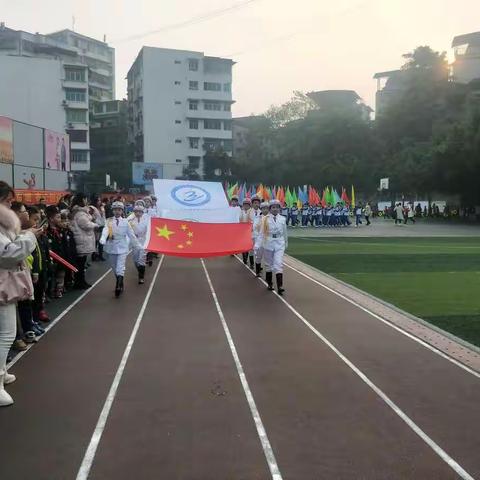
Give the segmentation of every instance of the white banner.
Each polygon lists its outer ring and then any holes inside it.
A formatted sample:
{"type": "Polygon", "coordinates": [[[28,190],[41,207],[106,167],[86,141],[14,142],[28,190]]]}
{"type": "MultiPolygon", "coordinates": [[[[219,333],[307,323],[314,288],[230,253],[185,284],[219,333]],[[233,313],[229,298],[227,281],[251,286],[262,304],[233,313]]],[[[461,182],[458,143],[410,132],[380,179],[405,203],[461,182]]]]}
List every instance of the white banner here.
{"type": "Polygon", "coordinates": [[[239,223],[240,211],[239,207],[232,208],[232,207],[206,210],[191,209],[175,210],[160,209],[158,216],[167,219],[207,223],[239,223]]]}
{"type": "Polygon", "coordinates": [[[157,198],[158,209],[169,210],[192,209],[197,210],[228,208],[228,202],[222,184],[218,182],[184,181],[180,180],[171,180],[153,179],[154,191],[157,198]]]}

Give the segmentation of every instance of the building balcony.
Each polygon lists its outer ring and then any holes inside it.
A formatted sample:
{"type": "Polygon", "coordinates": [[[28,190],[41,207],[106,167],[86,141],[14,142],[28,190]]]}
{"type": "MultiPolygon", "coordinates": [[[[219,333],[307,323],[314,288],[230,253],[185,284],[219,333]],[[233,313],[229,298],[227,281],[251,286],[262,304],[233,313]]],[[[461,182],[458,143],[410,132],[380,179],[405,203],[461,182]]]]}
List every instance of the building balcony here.
{"type": "Polygon", "coordinates": [[[79,102],[67,100],[62,101],[62,106],[66,108],[73,109],[78,109],[87,110],[89,109],[89,105],[87,101],[83,102],[79,102]]]}
{"type": "Polygon", "coordinates": [[[90,66],[90,70],[95,73],[101,75],[105,77],[110,78],[112,77],[112,72],[111,72],[108,70],[107,69],[98,67],[90,66]]]}
{"type": "Polygon", "coordinates": [[[80,81],[76,81],[63,79],[62,82],[62,86],[65,88],[86,88],[87,86],[87,80],[80,81]]]}
{"type": "Polygon", "coordinates": [[[110,83],[106,83],[95,80],[90,79],[89,82],[89,84],[90,86],[105,90],[111,91],[112,89],[112,84],[110,83]]]}
{"type": "Polygon", "coordinates": [[[75,123],[77,122],[68,122],[67,120],[65,127],[66,129],[71,130],[89,130],[89,123],[87,122],[75,123]]]}
{"type": "Polygon", "coordinates": [[[227,130],[217,130],[203,129],[196,130],[188,130],[189,136],[194,137],[200,137],[212,139],[227,140],[232,140],[232,132],[227,130]]]}
{"type": "Polygon", "coordinates": [[[86,150],[86,151],[90,150],[90,148],[88,142],[71,142],[70,146],[72,150],[86,150]]]}
{"type": "Polygon", "coordinates": [[[232,113],[229,111],[219,110],[221,111],[215,110],[205,110],[200,104],[198,110],[187,110],[186,117],[188,119],[205,119],[232,120],[232,113]]]}
{"type": "Polygon", "coordinates": [[[198,90],[189,90],[188,95],[189,99],[199,100],[216,101],[220,101],[229,102],[233,103],[232,96],[232,92],[224,92],[223,90],[219,91],[206,91],[201,88],[198,90]]]}

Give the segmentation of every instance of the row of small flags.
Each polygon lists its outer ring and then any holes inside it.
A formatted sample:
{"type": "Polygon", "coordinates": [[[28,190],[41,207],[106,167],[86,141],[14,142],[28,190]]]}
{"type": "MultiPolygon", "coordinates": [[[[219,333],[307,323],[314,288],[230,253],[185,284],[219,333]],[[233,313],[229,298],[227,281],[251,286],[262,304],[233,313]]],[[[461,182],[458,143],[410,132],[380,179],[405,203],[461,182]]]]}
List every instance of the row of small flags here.
{"type": "Polygon", "coordinates": [[[240,185],[238,183],[232,184],[226,183],[224,187],[229,201],[233,196],[237,196],[241,205],[245,198],[251,198],[256,195],[266,201],[276,199],[285,204],[290,208],[294,205],[300,208],[307,203],[314,206],[320,206],[335,205],[338,203],[349,205],[355,208],[355,192],[353,184],[351,187],[351,195],[349,199],[345,188],[342,187],[340,196],[335,188],[326,186],[323,190],[321,195],[315,187],[306,185],[302,187],[266,186],[264,184],[247,186],[245,183],[240,185]]]}

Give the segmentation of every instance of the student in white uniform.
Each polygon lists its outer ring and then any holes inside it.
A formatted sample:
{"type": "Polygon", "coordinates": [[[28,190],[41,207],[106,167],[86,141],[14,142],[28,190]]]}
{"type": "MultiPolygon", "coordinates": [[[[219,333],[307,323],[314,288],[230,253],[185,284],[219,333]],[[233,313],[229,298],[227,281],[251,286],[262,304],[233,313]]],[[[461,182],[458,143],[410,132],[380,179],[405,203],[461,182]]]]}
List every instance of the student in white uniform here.
{"type": "Polygon", "coordinates": [[[262,221],[261,230],[264,260],[266,272],[266,279],[269,290],[273,290],[273,274],[276,275],[277,288],[279,295],[283,295],[284,291],[283,284],[283,259],[285,250],[288,246],[288,239],[286,221],[280,214],[281,205],[277,199],[270,202],[270,212],[262,221]]]}
{"type": "Polygon", "coordinates": [[[117,201],[112,204],[113,217],[108,219],[99,242],[104,245],[104,251],[109,255],[109,259],[116,278],[115,296],[118,298],[123,291],[124,287],[123,280],[124,278],[126,258],[129,251],[129,239],[133,248],[139,248],[140,246],[132,228],[127,219],[123,218],[124,206],[122,202],[117,201]]]}
{"type": "Polygon", "coordinates": [[[148,216],[144,214],[144,207],[141,205],[135,205],[133,212],[135,216],[129,222],[139,243],[139,246],[133,249],[133,260],[138,272],[138,283],[143,284],[145,283],[144,279],[146,262],[146,253],[144,246],[150,220],[148,216]]]}
{"type": "Polygon", "coordinates": [[[261,215],[258,221],[255,223],[253,228],[255,241],[254,246],[255,259],[256,267],[256,276],[259,277],[261,276],[262,268],[262,261],[264,253],[262,242],[262,236],[261,231],[262,225],[262,221],[269,213],[269,202],[262,202],[260,205],[261,215]]]}
{"type": "MultiPolygon", "coordinates": [[[[242,209],[240,213],[240,223],[249,223],[253,226],[253,217],[254,215],[252,207],[252,201],[248,198],[244,198],[242,205],[242,209]]],[[[243,262],[246,266],[250,256],[250,266],[253,271],[254,265],[254,256],[253,251],[247,252],[243,252],[242,255],[243,262]]]]}
{"type": "MultiPolygon", "coordinates": [[[[261,199],[256,195],[254,195],[251,200],[252,204],[251,214],[252,222],[252,238],[254,247],[249,256],[250,267],[253,271],[254,267],[255,262],[256,264],[255,258],[256,254],[255,249],[256,240],[258,235],[258,226],[260,222],[261,218],[261,209],[260,211],[261,199]]],[[[258,265],[254,268],[257,270],[262,266],[258,265]]]]}
{"type": "MultiPolygon", "coordinates": [[[[142,200],[138,200],[134,202],[134,207],[137,206],[142,206],[143,208],[144,213],[145,211],[145,202],[142,200]]],[[[134,210],[127,216],[127,220],[129,221],[135,218],[134,210]]]]}
{"type": "Polygon", "coordinates": [[[154,205],[152,198],[153,197],[147,196],[143,199],[145,206],[145,212],[148,216],[152,217],[156,217],[157,215],[157,209],[156,205],[154,205]]]}

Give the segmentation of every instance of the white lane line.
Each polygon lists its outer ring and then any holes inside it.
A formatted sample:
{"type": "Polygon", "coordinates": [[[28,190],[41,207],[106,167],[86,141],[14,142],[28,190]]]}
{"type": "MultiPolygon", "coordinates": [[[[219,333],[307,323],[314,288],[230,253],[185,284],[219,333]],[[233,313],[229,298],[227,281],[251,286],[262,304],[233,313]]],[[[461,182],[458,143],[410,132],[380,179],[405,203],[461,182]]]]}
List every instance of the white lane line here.
{"type": "MultiPolygon", "coordinates": [[[[449,455],[431,438],[399,407],[357,367],[344,355],[325,337],[314,327],[291,305],[281,296],[276,292],[272,292],[279,300],[283,302],[292,313],[298,318],[326,345],[369,387],[384,401],[387,406],[391,408],[398,417],[402,420],[446,463],[464,480],[476,480],[468,472],[449,455]]],[[[267,286],[267,283],[261,278],[258,279],[267,286]]],[[[245,266],[249,272],[255,275],[247,266],[245,266]]],[[[235,258],[243,265],[242,261],[237,257],[235,258]]]]}
{"type": "Polygon", "coordinates": [[[83,293],[71,304],[50,323],[45,329],[45,333],[38,337],[38,342],[33,344],[29,344],[26,350],[19,352],[12,361],[7,364],[7,369],[13,367],[36,343],[40,342],[53,327],[82,300],[89,293],[111,272],[111,269],[108,269],[92,286],[83,293]]]}
{"type": "Polygon", "coordinates": [[[420,344],[429,350],[452,363],[465,371],[478,378],[480,378],[480,373],[467,366],[450,356],[418,337],[397,326],[354,301],[337,291],[304,273],[292,266],[286,263],[283,265],[309,280],[341,298],[351,304],[400,333],[420,344]]]}
{"type": "Polygon", "coordinates": [[[217,296],[204,261],[202,258],[201,261],[214,302],[224,330],[236,367],[252,416],[254,420],[257,431],[268,465],[273,480],[283,480],[272,448],[251,391],[234,343],[227,324],[217,296]]]}
{"type": "Polygon", "coordinates": [[[162,256],[154,275],[145,298],[126,347],[109,391],[92,436],[75,480],[87,480],[96,454],[97,449],[102,437],[110,411],[116,396],[118,388],[122,378],[131,350],[135,340],[154,286],[156,281],[157,276],[165,256],[162,256]]]}

